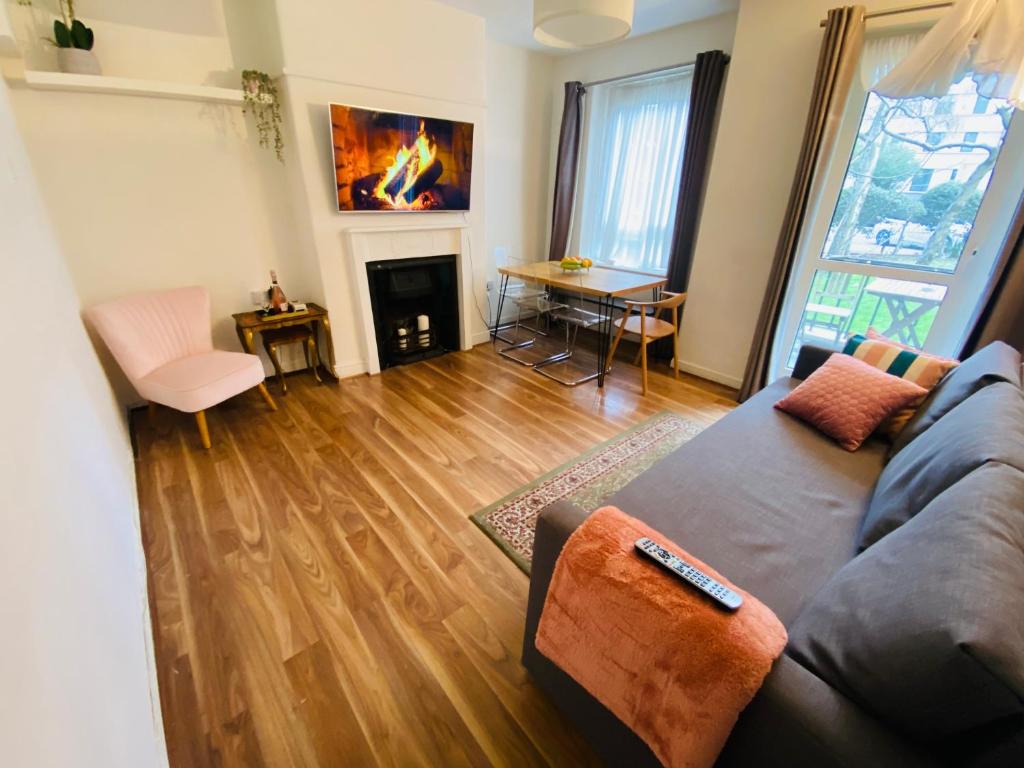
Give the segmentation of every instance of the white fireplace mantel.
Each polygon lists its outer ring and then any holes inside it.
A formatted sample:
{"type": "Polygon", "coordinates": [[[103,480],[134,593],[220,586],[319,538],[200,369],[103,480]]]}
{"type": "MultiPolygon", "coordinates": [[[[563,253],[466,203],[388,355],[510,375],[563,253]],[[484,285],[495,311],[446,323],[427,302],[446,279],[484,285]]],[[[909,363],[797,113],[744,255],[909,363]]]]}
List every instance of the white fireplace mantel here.
{"type": "Polygon", "coordinates": [[[359,336],[363,341],[363,352],[366,370],[372,375],[380,372],[379,360],[366,265],[372,262],[455,254],[456,259],[460,349],[467,350],[472,347],[472,331],[473,291],[469,244],[469,223],[442,223],[407,226],[391,225],[346,228],[356,296],[354,300],[357,307],[357,324],[361,326],[359,336]]]}

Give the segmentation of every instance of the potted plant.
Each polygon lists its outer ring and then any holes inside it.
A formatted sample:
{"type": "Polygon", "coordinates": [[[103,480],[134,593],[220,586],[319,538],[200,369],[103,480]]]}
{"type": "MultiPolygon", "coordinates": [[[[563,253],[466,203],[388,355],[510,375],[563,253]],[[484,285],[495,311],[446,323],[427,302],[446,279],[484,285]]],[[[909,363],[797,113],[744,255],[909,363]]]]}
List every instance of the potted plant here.
{"type": "Polygon", "coordinates": [[[268,74],[255,70],[245,70],[242,74],[242,86],[244,101],[243,113],[249,112],[253,114],[258,132],[260,146],[266,148],[271,147],[271,136],[273,140],[272,146],[279,160],[283,162],[283,142],[281,130],[281,119],[280,102],[276,86],[268,74]]]}
{"type": "Polygon", "coordinates": [[[55,19],[53,25],[53,37],[48,40],[57,47],[58,63],[61,71],[67,73],[97,75],[101,73],[99,63],[92,51],[94,43],[94,32],[75,17],[74,0],[58,0],[61,15],[61,19],[55,19]]]}

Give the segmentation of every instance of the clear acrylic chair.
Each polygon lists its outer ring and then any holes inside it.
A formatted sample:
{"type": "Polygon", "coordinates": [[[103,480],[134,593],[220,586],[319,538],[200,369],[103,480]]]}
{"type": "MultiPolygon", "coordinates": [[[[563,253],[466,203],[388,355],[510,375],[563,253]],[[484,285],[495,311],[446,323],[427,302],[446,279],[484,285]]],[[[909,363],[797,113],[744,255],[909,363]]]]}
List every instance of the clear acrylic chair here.
{"type": "Polygon", "coordinates": [[[567,305],[553,301],[547,289],[536,289],[523,284],[512,289],[516,291],[509,296],[516,307],[516,321],[502,327],[498,330],[512,330],[511,336],[498,335],[498,339],[505,342],[507,346],[498,349],[498,353],[505,357],[528,367],[534,367],[550,360],[552,356],[551,351],[536,344],[538,336],[545,337],[549,335],[542,325],[548,325],[551,313],[567,305]],[[524,311],[533,321],[533,325],[527,325],[524,321],[524,311]],[[523,331],[529,334],[524,338],[523,331]]]}
{"type": "Polygon", "coordinates": [[[581,295],[580,306],[565,305],[551,311],[551,320],[565,324],[565,348],[534,367],[537,372],[567,386],[575,386],[598,377],[598,370],[577,371],[575,375],[565,376],[559,374],[564,370],[569,370],[568,362],[572,360],[576,352],[576,346],[579,330],[600,326],[609,319],[605,316],[582,308],[583,299],[581,295]]]}

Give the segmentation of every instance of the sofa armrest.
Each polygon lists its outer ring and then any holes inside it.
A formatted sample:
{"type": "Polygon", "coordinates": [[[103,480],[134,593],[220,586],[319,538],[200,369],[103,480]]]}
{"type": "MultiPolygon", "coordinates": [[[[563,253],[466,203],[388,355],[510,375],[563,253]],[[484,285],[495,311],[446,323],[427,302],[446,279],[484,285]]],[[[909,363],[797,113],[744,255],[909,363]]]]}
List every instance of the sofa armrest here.
{"type": "Polygon", "coordinates": [[[555,502],[539,516],[536,524],[525,629],[524,644],[524,657],[539,653],[534,649],[534,640],[550,582],[553,575],[555,564],[563,546],[571,533],[589,516],[570,503],[555,502]]]}
{"type": "MultiPolygon", "coordinates": [[[[791,658],[784,654],[776,663],[757,696],[741,715],[716,766],[759,766],[769,768],[810,765],[832,768],[860,766],[915,766],[934,765],[927,755],[791,658]]],[[[657,768],[660,764],[646,744],[571,678],[536,649],[534,640],[554,567],[565,541],[588,515],[570,504],[557,502],[541,513],[537,523],[531,573],[522,660],[534,681],[575,725],[608,765],[629,765],[633,768],[657,768]]]]}
{"type": "Polygon", "coordinates": [[[805,379],[818,368],[825,363],[830,356],[835,353],[835,350],[811,344],[804,344],[800,348],[796,362],[793,369],[792,377],[801,380],[805,379]]]}

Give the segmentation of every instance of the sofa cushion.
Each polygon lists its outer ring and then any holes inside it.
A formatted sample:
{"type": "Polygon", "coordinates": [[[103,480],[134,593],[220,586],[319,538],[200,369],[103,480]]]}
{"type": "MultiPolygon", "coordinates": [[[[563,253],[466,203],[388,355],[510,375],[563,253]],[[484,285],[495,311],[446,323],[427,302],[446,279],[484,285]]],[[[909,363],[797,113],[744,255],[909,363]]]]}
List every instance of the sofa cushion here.
{"type": "Polygon", "coordinates": [[[256,355],[244,353],[213,350],[183,357],[160,367],[134,382],[139,394],[145,399],[189,413],[208,408],[258,385],[264,380],[264,371],[262,363],[256,355]]]}
{"type": "Polygon", "coordinates": [[[789,654],[862,705],[919,739],[934,740],[959,734],[1006,717],[1024,715],[1024,511],[1024,473],[1016,468],[990,461],[941,493],[915,518],[847,564],[815,597],[791,628],[789,654]]]}
{"type": "Polygon", "coordinates": [[[890,439],[895,439],[923,403],[929,392],[960,362],[950,359],[927,354],[884,336],[869,328],[866,336],[857,334],[849,338],[843,350],[844,354],[850,355],[894,376],[913,382],[925,390],[917,400],[888,417],[879,427],[880,432],[890,439]]]}
{"type": "Polygon", "coordinates": [[[887,443],[871,437],[858,452],[847,452],[815,429],[773,408],[774,403],[800,382],[786,378],[773,383],[624,487],[606,501],[652,526],[767,604],[785,624],[793,620],[806,600],[854,555],[857,531],[884,460],[887,443]]]}
{"type": "Polygon", "coordinates": [[[936,387],[895,439],[890,455],[897,453],[957,405],[981,389],[991,384],[1003,381],[1021,386],[1021,355],[1004,342],[994,342],[969,357],[947,375],[936,387]]]}
{"type": "Polygon", "coordinates": [[[951,410],[929,428],[926,434],[906,447],[893,458],[881,473],[862,526],[858,544],[862,551],[907,521],[943,491],[987,461],[1000,461],[1024,470],[1024,396],[1019,388],[1009,383],[997,383],[979,391],[951,410]]]}
{"type": "Polygon", "coordinates": [[[775,407],[808,423],[833,438],[846,450],[855,451],[882,422],[913,403],[918,403],[926,396],[927,390],[916,384],[886,372],[854,357],[845,354],[832,356],[801,384],[776,403],[775,407]]]}

